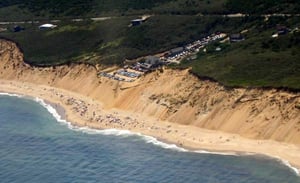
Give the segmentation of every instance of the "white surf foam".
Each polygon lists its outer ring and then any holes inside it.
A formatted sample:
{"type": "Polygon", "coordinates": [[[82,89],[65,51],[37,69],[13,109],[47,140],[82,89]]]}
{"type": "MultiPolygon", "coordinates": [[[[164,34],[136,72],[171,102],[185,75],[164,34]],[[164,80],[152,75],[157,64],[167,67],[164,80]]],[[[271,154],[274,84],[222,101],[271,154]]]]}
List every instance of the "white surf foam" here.
{"type": "Polygon", "coordinates": [[[166,149],[170,149],[175,150],[181,152],[188,152],[188,150],[181,147],[179,147],[175,144],[170,144],[160,141],[154,137],[140,134],[137,134],[144,140],[145,140],[146,143],[148,143],[156,145],[166,149]]]}
{"type": "Polygon", "coordinates": [[[292,166],[288,161],[282,160],[280,160],[284,163],[283,164],[287,166],[291,169],[296,173],[296,175],[300,176],[299,168],[298,170],[297,168],[292,166]]]}
{"type": "MultiPolygon", "coordinates": [[[[230,153],[216,152],[203,150],[199,150],[191,151],[184,148],[178,146],[174,144],[170,144],[160,141],[154,137],[141,134],[142,133],[135,133],[127,130],[109,129],[99,130],[93,129],[86,127],[77,127],[73,125],[69,122],[62,118],[54,107],[49,104],[48,104],[42,99],[36,97],[34,100],[35,101],[48,110],[48,111],[57,121],[58,122],[66,125],[69,129],[85,133],[91,134],[112,135],[125,137],[134,136],[138,136],[140,137],[147,143],[153,144],[160,147],[167,149],[169,149],[181,152],[189,152],[205,154],[229,155],[234,156],[239,156],[239,154],[235,153],[230,153]]],[[[277,159],[283,164],[293,170],[297,176],[300,176],[300,173],[298,168],[292,166],[288,161],[275,157],[277,159]]],[[[1,93],[0,91],[0,95],[4,95],[22,98],[26,96],[16,94],[6,93],[1,93]]],[[[252,153],[251,153],[250,155],[256,155],[252,153]]]]}
{"type": "Polygon", "coordinates": [[[299,168],[298,170],[297,168],[292,166],[289,162],[289,161],[281,159],[278,157],[275,158],[279,160],[277,161],[279,161],[283,164],[288,167],[293,171],[294,171],[297,176],[300,176],[299,168]]]}
{"type": "Polygon", "coordinates": [[[213,151],[201,150],[197,150],[195,151],[191,151],[193,152],[203,154],[213,154],[217,155],[230,156],[238,156],[238,154],[233,152],[217,152],[213,151]]]}
{"type": "Polygon", "coordinates": [[[24,96],[23,95],[15,94],[10,93],[0,92],[0,95],[6,96],[10,96],[14,97],[23,98],[24,96]]]}
{"type": "Polygon", "coordinates": [[[33,101],[35,101],[41,105],[48,110],[48,111],[58,122],[65,123],[69,124],[69,122],[68,122],[64,119],[62,119],[62,118],[54,107],[49,104],[47,104],[44,100],[37,97],[33,99],[35,100],[33,101]]]}
{"type": "Polygon", "coordinates": [[[93,129],[86,127],[78,127],[76,128],[75,126],[75,130],[85,132],[83,133],[94,134],[109,135],[120,136],[127,137],[131,136],[135,136],[136,134],[132,132],[125,130],[109,129],[99,130],[93,129]]]}
{"type": "Polygon", "coordinates": [[[109,135],[120,136],[124,137],[137,136],[139,137],[147,143],[156,145],[166,149],[170,149],[182,152],[186,152],[189,151],[185,149],[177,146],[178,145],[172,144],[170,144],[160,141],[154,137],[141,134],[142,133],[137,133],[126,130],[112,129],[107,129],[99,130],[93,129],[86,127],[79,127],[71,126],[71,129],[77,131],[79,131],[85,133],[92,134],[109,135]]]}

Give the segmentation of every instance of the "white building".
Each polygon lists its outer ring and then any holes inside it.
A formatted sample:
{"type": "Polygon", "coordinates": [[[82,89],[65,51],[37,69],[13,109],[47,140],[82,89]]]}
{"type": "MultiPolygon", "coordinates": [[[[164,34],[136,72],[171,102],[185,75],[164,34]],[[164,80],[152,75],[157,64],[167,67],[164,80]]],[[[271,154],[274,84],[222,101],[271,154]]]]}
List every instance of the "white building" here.
{"type": "Polygon", "coordinates": [[[40,25],[39,28],[39,29],[43,30],[44,29],[52,29],[56,27],[57,27],[57,25],[49,24],[42,24],[44,25],[40,25]]]}

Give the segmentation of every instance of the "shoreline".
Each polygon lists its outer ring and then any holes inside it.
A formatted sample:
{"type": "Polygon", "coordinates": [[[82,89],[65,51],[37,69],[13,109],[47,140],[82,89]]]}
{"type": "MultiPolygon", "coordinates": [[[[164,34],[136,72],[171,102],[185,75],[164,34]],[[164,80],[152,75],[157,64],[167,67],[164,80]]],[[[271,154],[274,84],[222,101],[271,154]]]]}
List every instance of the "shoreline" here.
{"type": "Polygon", "coordinates": [[[192,126],[186,126],[159,120],[154,118],[116,109],[105,110],[100,102],[84,96],[65,90],[42,85],[37,85],[29,83],[13,81],[0,80],[0,92],[19,94],[25,97],[30,97],[42,99],[44,103],[53,107],[61,120],[64,120],[75,128],[80,130],[85,129],[92,131],[106,131],[113,130],[120,131],[135,135],[151,137],[158,142],[169,145],[169,148],[174,147],[183,150],[198,153],[205,153],[225,155],[247,156],[248,155],[260,155],[277,160],[289,167],[299,176],[300,164],[300,147],[295,145],[277,142],[269,140],[252,140],[241,137],[239,135],[203,129],[192,126]]]}
{"type": "Polygon", "coordinates": [[[60,116],[62,120],[66,120],[67,122],[67,115],[65,109],[60,105],[52,102],[48,100],[44,100],[45,103],[53,107],[56,111],[59,116],[60,116]]]}

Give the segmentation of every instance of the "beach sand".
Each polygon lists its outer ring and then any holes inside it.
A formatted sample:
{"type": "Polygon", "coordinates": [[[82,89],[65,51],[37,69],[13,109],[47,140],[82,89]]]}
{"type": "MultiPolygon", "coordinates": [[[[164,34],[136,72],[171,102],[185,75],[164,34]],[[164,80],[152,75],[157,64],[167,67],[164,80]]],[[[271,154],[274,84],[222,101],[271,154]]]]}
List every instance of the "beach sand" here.
{"type": "Polygon", "coordinates": [[[295,167],[300,168],[300,147],[296,145],[269,140],[256,140],[248,139],[236,134],[227,133],[219,131],[203,129],[198,127],[178,124],[160,120],[156,118],[123,110],[115,109],[105,109],[101,102],[77,93],[44,85],[39,85],[26,82],[0,80],[0,92],[14,93],[32,97],[37,97],[44,100],[56,108],[61,116],[66,119],[74,125],[80,127],[89,127],[95,129],[112,129],[127,130],[151,136],[163,141],[176,144],[178,146],[193,150],[207,150],[217,152],[225,152],[231,154],[260,154],[287,161],[295,167]]]}

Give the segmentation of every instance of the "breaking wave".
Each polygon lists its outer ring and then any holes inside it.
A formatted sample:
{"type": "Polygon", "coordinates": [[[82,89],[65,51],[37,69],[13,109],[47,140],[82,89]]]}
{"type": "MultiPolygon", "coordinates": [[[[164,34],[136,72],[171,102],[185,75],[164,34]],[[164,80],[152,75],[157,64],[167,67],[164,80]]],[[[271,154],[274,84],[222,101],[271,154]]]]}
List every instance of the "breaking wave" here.
{"type": "Polygon", "coordinates": [[[21,98],[25,97],[25,96],[18,94],[14,94],[10,93],[0,92],[0,95],[8,96],[21,98]]]}

